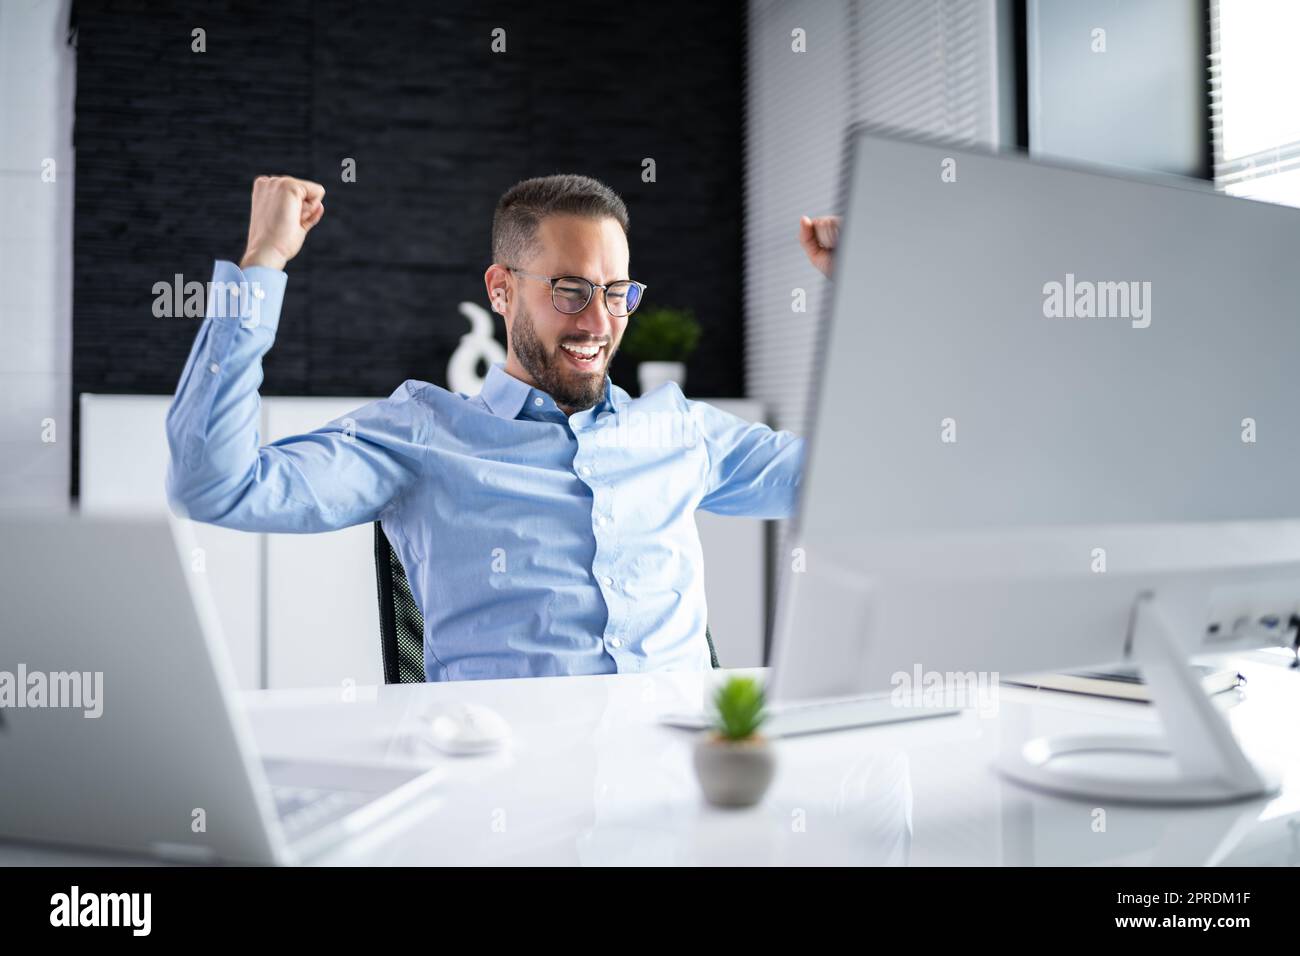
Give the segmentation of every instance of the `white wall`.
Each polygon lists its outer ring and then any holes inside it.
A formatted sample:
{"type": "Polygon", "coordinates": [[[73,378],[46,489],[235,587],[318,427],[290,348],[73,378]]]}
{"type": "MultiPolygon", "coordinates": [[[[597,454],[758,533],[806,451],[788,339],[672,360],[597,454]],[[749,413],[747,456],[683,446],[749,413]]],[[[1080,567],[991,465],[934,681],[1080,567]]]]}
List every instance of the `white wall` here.
{"type": "Polygon", "coordinates": [[[65,43],[69,0],[0,0],[0,506],[57,505],[68,500],[71,432],[70,364],[73,173],[72,124],[75,88],[75,51],[65,43]],[[42,182],[43,163],[54,159],[54,182],[42,182]],[[44,423],[53,420],[52,436],[44,423]]]}

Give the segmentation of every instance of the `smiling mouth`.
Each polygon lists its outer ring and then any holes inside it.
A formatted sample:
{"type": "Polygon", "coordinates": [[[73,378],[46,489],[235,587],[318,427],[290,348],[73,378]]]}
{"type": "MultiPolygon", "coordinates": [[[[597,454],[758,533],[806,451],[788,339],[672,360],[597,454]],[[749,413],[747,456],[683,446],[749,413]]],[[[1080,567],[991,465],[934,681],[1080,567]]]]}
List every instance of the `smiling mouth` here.
{"type": "Polygon", "coordinates": [[[573,346],[561,344],[560,349],[570,361],[580,368],[591,368],[595,367],[604,347],[600,346],[573,346]]]}

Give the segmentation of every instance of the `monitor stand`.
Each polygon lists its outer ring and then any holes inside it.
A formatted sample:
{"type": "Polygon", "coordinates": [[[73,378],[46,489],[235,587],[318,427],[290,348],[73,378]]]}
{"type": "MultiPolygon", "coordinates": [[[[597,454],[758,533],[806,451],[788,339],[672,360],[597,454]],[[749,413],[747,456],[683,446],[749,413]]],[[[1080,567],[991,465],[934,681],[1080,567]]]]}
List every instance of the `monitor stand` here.
{"type": "Polygon", "coordinates": [[[1223,715],[1216,708],[1181,651],[1169,621],[1170,616],[1158,597],[1148,592],[1135,601],[1130,629],[1130,646],[1164,729],[1164,735],[1067,735],[1034,738],[998,762],[1001,773],[1022,784],[1071,796],[1140,803],[1193,805],[1231,802],[1275,794],[1280,788],[1279,778],[1253,764],[1241,749],[1223,715]]]}

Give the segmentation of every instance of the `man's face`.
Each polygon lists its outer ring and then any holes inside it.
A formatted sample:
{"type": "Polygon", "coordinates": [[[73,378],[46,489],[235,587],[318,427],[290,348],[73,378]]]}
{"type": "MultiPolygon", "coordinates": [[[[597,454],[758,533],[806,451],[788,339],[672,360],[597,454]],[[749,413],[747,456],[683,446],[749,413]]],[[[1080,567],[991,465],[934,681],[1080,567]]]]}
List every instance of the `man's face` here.
{"type": "MultiPolygon", "coordinates": [[[[594,406],[604,397],[604,381],[610,360],[620,343],[628,318],[609,315],[600,290],[595,290],[588,305],[578,314],[564,314],[554,307],[550,285],[537,279],[511,274],[514,296],[513,318],[507,316],[509,355],[506,370],[552,396],[568,414],[594,406]],[[572,348],[589,352],[592,347],[598,349],[591,358],[575,353],[572,348]]],[[[581,276],[598,285],[628,278],[629,249],[622,229],[616,220],[559,215],[545,218],[537,230],[542,252],[518,268],[525,272],[550,277],[564,275],[581,276]]]]}

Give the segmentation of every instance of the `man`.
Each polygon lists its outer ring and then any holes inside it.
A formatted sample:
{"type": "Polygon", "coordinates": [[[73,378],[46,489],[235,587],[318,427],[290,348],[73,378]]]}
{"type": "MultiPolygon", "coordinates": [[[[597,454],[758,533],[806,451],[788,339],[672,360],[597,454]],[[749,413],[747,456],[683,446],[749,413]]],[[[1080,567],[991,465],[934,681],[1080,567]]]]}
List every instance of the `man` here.
{"type": "MultiPolygon", "coordinates": [[[[323,186],[289,177],[259,177],[254,184],[247,249],[240,264],[216,262],[208,315],[197,335],[166,421],[171,457],[166,486],[174,509],[196,520],[255,532],[321,532],[380,519],[407,572],[425,621],[424,650],[426,679],[440,680],[708,668],[706,609],[695,511],[778,519],[794,510],[804,453],[803,440],[689,400],[671,383],[633,400],[605,374],[645,288],[630,280],[627,209],[614,191],[587,176],[559,175],[521,181],[501,197],[493,221],[493,262],[484,275],[489,302],[506,319],[508,359],[491,367],[479,395],[471,397],[418,380],[315,431],[259,447],[257,424],[262,357],[273,344],[290,261],[325,214],[323,186]]],[[[828,275],[838,220],[802,218],[799,238],[814,265],[828,275]]]]}

